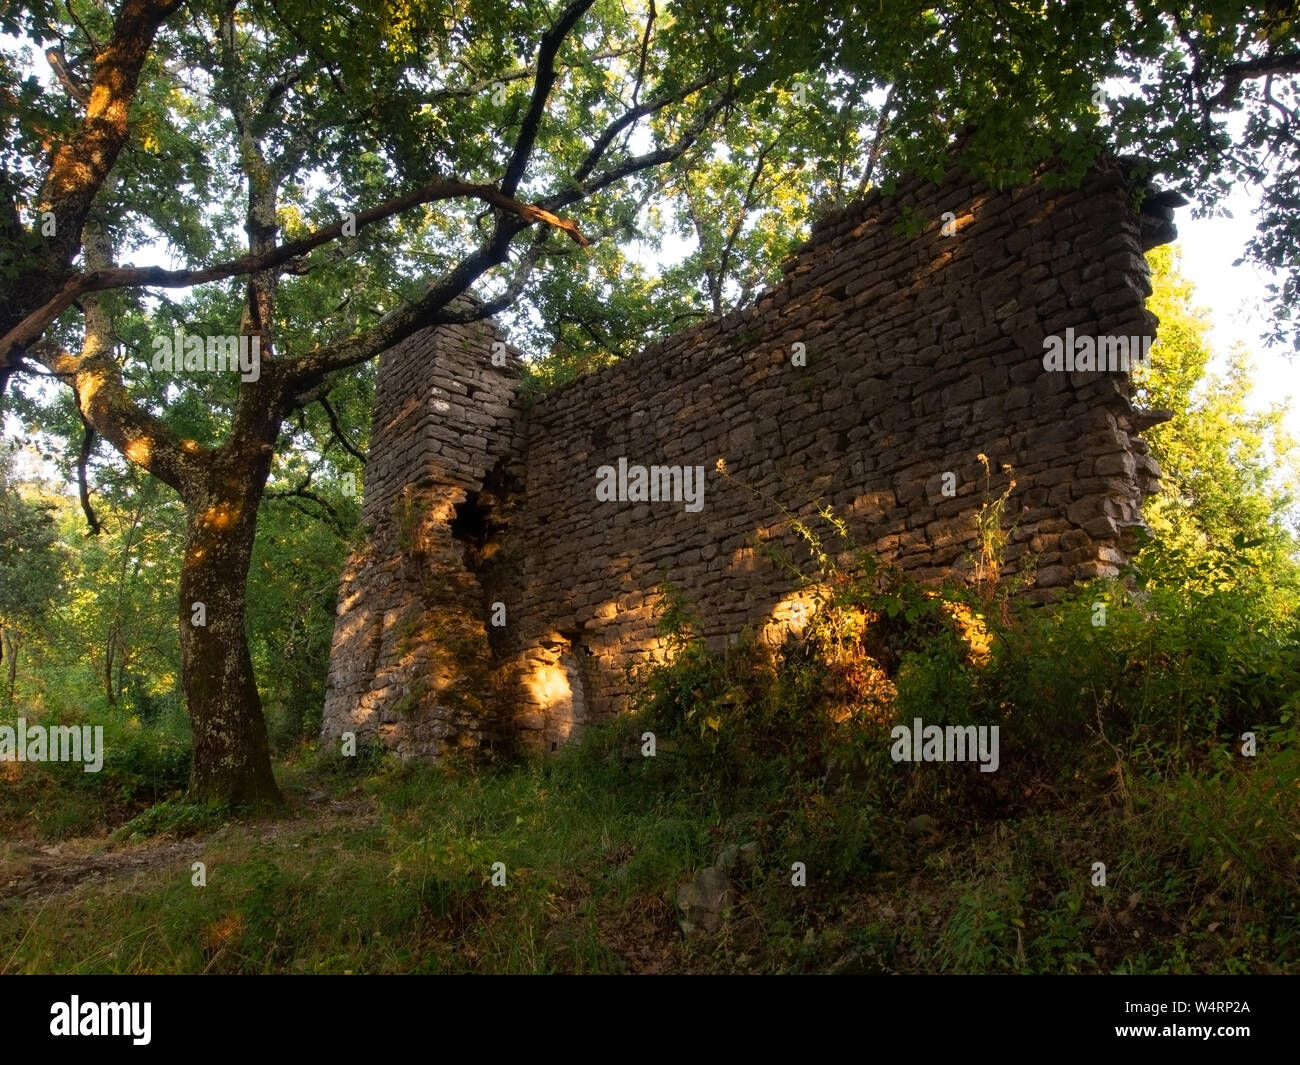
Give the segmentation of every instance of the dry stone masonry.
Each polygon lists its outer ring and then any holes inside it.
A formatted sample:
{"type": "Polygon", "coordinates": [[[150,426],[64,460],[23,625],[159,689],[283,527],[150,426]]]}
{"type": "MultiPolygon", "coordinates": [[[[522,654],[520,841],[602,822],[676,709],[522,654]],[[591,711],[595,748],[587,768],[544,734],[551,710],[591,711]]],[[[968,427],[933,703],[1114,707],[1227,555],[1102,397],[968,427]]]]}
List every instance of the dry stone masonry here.
{"type": "Polygon", "coordinates": [[[877,193],[819,225],[778,284],[754,305],[651,345],[637,357],[586,376],[527,404],[519,394],[519,360],[489,323],[421,332],[382,356],[365,490],[366,543],[350,560],[342,581],[324,720],[324,737],[378,738],[405,757],[438,758],[452,751],[552,750],[625,703],[635,670],[663,650],[654,630],[666,585],[678,589],[715,647],[749,628],[773,633],[799,610],[808,591],[772,558],[773,546],[806,563],[790,514],[807,520],[826,504],[845,520],[852,540],[924,581],[974,574],[978,552],[976,516],[1014,482],[1003,512],[1005,575],[1033,576],[1025,595],[1050,601],[1077,580],[1116,574],[1132,552],[1142,496],[1154,491],[1159,472],[1138,434],[1163,416],[1133,408],[1134,385],[1117,352],[1137,359],[1155,332],[1144,250],[1173,238],[1172,212],[1161,197],[1141,211],[1124,167],[1116,162],[1091,174],[1081,189],[1055,190],[1041,180],[1018,190],[998,191],[954,168],[938,184],[917,182],[888,197],[877,193]]]}

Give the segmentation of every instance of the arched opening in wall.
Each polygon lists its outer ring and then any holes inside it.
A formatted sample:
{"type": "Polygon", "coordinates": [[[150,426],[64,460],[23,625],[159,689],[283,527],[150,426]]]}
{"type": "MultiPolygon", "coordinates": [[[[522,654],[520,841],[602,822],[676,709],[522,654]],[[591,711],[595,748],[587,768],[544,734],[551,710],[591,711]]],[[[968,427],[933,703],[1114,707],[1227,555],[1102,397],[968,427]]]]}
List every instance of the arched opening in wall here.
{"type": "Polygon", "coordinates": [[[525,700],[535,708],[532,712],[540,717],[536,725],[524,727],[541,728],[540,736],[534,731],[532,743],[538,743],[542,751],[555,752],[579,737],[588,718],[588,699],[585,656],[586,650],[579,641],[580,634],[554,632],[530,652],[531,664],[525,684],[525,700]]]}
{"type": "Polygon", "coordinates": [[[586,685],[579,656],[580,652],[571,646],[560,653],[559,666],[563,672],[568,690],[568,699],[555,707],[555,715],[548,723],[549,750],[555,751],[566,744],[577,740],[580,736],[587,717],[586,685]]]}

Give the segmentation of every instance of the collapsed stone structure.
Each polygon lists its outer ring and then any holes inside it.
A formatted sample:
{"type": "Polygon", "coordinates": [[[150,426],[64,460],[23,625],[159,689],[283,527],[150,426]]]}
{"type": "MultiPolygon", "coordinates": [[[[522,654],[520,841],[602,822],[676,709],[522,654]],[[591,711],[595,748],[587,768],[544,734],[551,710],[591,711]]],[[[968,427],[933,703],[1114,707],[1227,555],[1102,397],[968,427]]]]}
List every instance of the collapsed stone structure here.
{"type": "Polygon", "coordinates": [[[1052,190],[1043,181],[1001,192],[952,168],[939,183],[915,182],[889,197],[877,193],[817,226],[779,284],[747,308],[649,345],[638,357],[580,378],[528,404],[519,393],[519,358],[489,323],[426,330],[382,355],[365,486],[366,543],[351,557],[342,581],[323,727],[324,736],[378,737],[405,757],[439,757],[453,750],[555,749],[589,721],[617,711],[631,687],[630,672],[659,651],[654,622],[667,584],[679,589],[715,647],[752,626],[781,626],[802,603],[801,581],[771,560],[764,544],[805,560],[793,522],[829,504],[845,521],[853,541],[923,580],[970,573],[978,556],[976,516],[1013,483],[1003,515],[1005,573],[1033,571],[1028,597],[1049,600],[1079,579],[1116,574],[1131,552],[1142,496],[1154,491],[1159,472],[1138,435],[1161,415],[1134,409],[1132,376],[1121,370],[1047,371],[1043,357],[1050,337],[1151,337],[1145,250],[1173,238],[1172,212],[1160,196],[1140,210],[1123,166],[1109,163],[1072,191],[1052,190]]]}

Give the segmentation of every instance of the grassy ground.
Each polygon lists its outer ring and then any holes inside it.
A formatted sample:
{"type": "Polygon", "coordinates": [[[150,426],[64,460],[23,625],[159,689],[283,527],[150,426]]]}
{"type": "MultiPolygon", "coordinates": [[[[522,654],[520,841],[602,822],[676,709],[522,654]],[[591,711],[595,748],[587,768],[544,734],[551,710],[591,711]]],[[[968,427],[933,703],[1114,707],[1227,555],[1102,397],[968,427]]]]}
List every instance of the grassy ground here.
{"type": "Polygon", "coordinates": [[[1217,590],[1134,595],[1115,585],[1090,588],[1052,610],[1015,612],[1006,601],[938,593],[867,573],[833,582],[805,627],[774,647],[755,638],[709,652],[682,601],[669,595],[661,626],[673,660],[642,676],[635,711],[585,733],[583,743],[542,761],[487,767],[405,767],[366,749],[352,759],[301,749],[276,765],[289,805],[279,817],[251,819],[184,802],[189,744],[182,719],[106,720],[106,762],[98,775],[71,765],[0,763],[0,973],[503,972],[1272,973],[1300,970],[1300,619],[1259,596],[1217,590]],[[1000,766],[892,760],[890,726],[920,716],[928,723],[1000,727],[1000,766]],[[731,906],[716,933],[688,938],[679,927],[678,888],[696,873],[743,845],[745,857],[730,868],[731,906]],[[656,756],[642,756],[642,732],[656,733],[656,756]]]}
{"type": "Polygon", "coordinates": [[[974,773],[951,791],[951,766],[901,764],[869,758],[835,764],[817,777],[726,761],[685,743],[664,742],[653,759],[639,754],[640,721],[590,731],[584,745],[549,761],[492,770],[414,768],[303,755],[278,767],[291,806],[284,817],[230,822],[174,799],[111,831],[131,804],[96,808],[100,832],[68,837],[71,795],[43,828],[15,817],[37,784],[3,789],[0,815],[25,833],[0,845],[0,973],[438,972],[1275,972],[1300,970],[1300,894],[1297,882],[1300,764],[1293,745],[1262,749],[1254,760],[1210,757],[1197,767],[1155,766],[1099,743],[1094,770],[1064,781],[974,773]],[[716,936],[687,940],[677,928],[676,885],[731,845],[753,842],[758,857],[735,871],[736,903],[716,936]],[[807,887],[791,886],[791,865],[806,863],[807,887]],[[1106,863],[1106,887],[1092,885],[1097,860],[1106,863]],[[505,863],[506,886],[490,884],[496,862],[505,863]],[[196,860],[206,866],[206,887],[194,886],[196,860]]]}

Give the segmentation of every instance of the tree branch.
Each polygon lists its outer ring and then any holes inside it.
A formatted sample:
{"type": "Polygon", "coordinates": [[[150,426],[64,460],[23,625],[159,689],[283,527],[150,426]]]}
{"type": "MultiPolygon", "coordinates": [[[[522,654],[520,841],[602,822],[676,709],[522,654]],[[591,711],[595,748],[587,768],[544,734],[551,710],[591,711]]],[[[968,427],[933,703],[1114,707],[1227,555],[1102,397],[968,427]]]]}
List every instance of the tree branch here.
{"type": "MultiPolygon", "coordinates": [[[[53,298],[34,311],[0,339],[0,363],[19,355],[40,337],[48,326],[85,292],[128,287],[186,287],[272,269],[340,236],[347,218],[309,235],[264,252],[198,269],[172,270],[156,267],[116,267],[77,274],[65,281],[53,298]]],[[[577,225],[540,206],[521,203],[492,186],[451,180],[438,182],[355,214],[356,230],[421,204],[462,197],[478,199],[515,215],[529,225],[539,221],[562,230],[580,247],[589,243],[577,225]]]]}
{"type": "Polygon", "coordinates": [[[51,238],[50,256],[63,266],[71,262],[79,246],[82,227],[91,202],[112,167],[129,134],[129,110],[137,90],[139,76],[160,24],[180,6],[180,0],[124,0],[118,11],[111,40],[96,58],[95,71],[81,127],[71,140],[60,146],[55,152],[38,197],[38,208],[53,212],[56,222],[55,236],[51,238]]]}
{"type": "Polygon", "coordinates": [[[646,27],[642,38],[638,69],[631,98],[633,106],[637,105],[639,93],[642,85],[647,64],[649,44],[657,14],[654,0],[649,0],[646,27]]]}
{"type": "Polygon", "coordinates": [[[321,515],[299,505],[293,502],[298,499],[310,500],[326,512],[325,519],[340,537],[346,537],[348,532],[336,509],[326,500],[309,489],[310,477],[301,484],[295,488],[278,491],[268,490],[265,495],[266,499],[283,500],[300,512],[316,520],[321,520],[321,515]]]}
{"type": "MultiPolygon", "coordinates": [[[[70,386],[87,433],[82,442],[81,492],[85,493],[85,463],[90,456],[91,428],[130,460],[184,495],[185,480],[205,451],[194,441],[184,439],[129,398],[113,352],[113,320],[98,298],[86,299],[86,328],[79,357],[53,347],[32,349],[32,354],[65,384],[70,386]]],[[[85,228],[86,262],[94,267],[113,267],[112,251],[102,226],[91,217],[85,228]]],[[[98,523],[91,511],[86,511],[93,532],[98,523]]]]}
{"type": "Polygon", "coordinates": [[[503,215],[498,220],[494,235],[440,278],[430,283],[422,297],[392,310],[370,330],[286,361],[283,365],[286,381],[291,391],[300,397],[319,382],[328,373],[364,362],[423,328],[442,323],[440,312],[457,297],[465,293],[480,276],[492,267],[508,260],[508,243],[525,225],[517,218],[510,221],[503,215]]]}
{"type": "Polygon", "coordinates": [[[345,450],[360,462],[365,463],[366,457],[353,446],[343,431],[335,411],[328,401],[328,397],[323,395],[319,398],[319,402],[326,414],[332,431],[336,439],[345,450]]]}
{"type": "Polygon", "coordinates": [[[860,198],[865,195],[876,167],[883,151],[884,139],[888,130],[896,85],[892,82],[885,99],[882,103],[871,146],[863,173],[856,190],[856,197],[860,198]]]}
{"type": "Polygon", "coordinates": [[[33,348],[31,354],[64,383],[72,387],[82,417],[131,462],[157,477],[184,496],[190,472],[205,465],[210,452],[192,439],[184,438],[131,400],[116,364],[107,352],[87,357],[75,357],[64,350],[33,348]]]}
{"type": "Polygon", "coordinates": [[[559,50],[568,34],[595,0],[574,0],[561,14],[554,25],[543,36],[538,48],[537,71],[530,103],[501,183],[501,191],[508,196],[513,196],[527,168],[549,97],[556,78],[555,60],[559,50]]]}
{"type": "Polygon", "coordinates": [[[730,259],[747,217],[753,205],[756,191],[764,169],[767,157],[777,144],[778,140],[774,139],[762,147],[756,159],[754,171],[749,180],[739,213],[734,224],[731,228],[719,259],[718,278],[717,314],[721,314],[721,292],[726,276],[730,259]]]}
{"type": "Polygon", "coordinates": [[[89,531],[92,536],[98,536],[101,531],[101,525],[95,513],[90,499],[87,474],[88,462],[92,452],[96,436],[94,429],[82,414],[81,418],[84,430],[79,450],[77,470],[80,503],[88,523],[89,531]]]}
{"type": "Polygon", "coordinates": [[[61,84],[69,96],[84,109],[88,107],[90,98],[89,94],[85,88],[75,80],[63,54],[61,49],[49,48],[45,53],[46,58],[61,84]]]}
{"type": "MultiPolygon", "coordinates": [[[[426,326],[482,320],[509,303],[505,295],[479,304],[471,310],[453,311],[448,306],[489,269],[506,261],[511,240],[526,224],[520,214],[512,221],[501,215],[491,238],[430,286],[421,298],[394,310],[371,330],[294,358],[285,365],[286,380],[292,391],[301,397],[328,373],[364,362],[426,326]]],[[[569,205],[633,173],[676,159],[687,150],[735,96],[734,86],[730,86],[702,110],[675,142],[660,149],[629,158],[585,183],[571,181],[565,190],[544,200],[536,209],[551,212],[569,205]]],[[[540,251],[540,239],[520,263],[506,295],[518,293],[540,251]]]]}
{"type": "Polygon", "coordinates": [[[1224,70],[1224,83],[1220,90],[1206,101],[1211,109],[1221,109],[1232,102],[1244,81],[1270,75],[1284,74],[1300,74],[1300,52],[1281,55],[1269,55],[1227,65],[1224,70]]]}
{"type": "Polygon", "coordinates": [[[574,182],[582,182],[594,169],[610,145],[622,130],[641,118],[646,117],[671,103],[684,99],[718,80],[714,74],[698,78],[672,93],[665,94],[649,102],[632,107],[608,125],[594,143],[586,156],[573,175],[574,182]]]}
{"type": "Polygon", "coordinates": [[[718,98],[702,110],[693,123],[671,144],[657,150],[630,157],[589,181],[574,181],[567,189],[543,201],[548,209],[559,210],[600,190],[633,173],[669,162],[681,156],[698,138],[717,116],[736,96],[735,86],[729,86],[718,98]]]}
{"type": "Polygon", "coordinates": [[[483,301],[478,301],[474,308],[462,311],[443,310],[438,317],[439,324],[457,324],[483,320],[507,308],[518,298],[539,259],[548,235],[548,231],[539,231],[533,242],[518,263],[505,291],[496,297],[483,301]]]}

